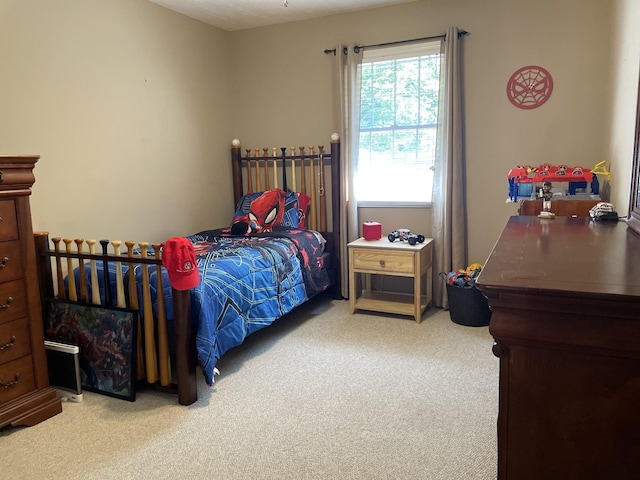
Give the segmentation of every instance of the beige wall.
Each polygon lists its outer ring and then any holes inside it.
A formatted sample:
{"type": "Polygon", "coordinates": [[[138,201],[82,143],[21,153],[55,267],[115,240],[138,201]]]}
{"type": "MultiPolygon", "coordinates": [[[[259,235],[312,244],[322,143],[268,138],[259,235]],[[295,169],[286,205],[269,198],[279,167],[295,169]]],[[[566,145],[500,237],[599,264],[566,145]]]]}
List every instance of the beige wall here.
{"type": "Polygon", "coordinates": [[[613,87],[610,98],[611,120],[608,125],[608,150],[605,158],[610,161],[612,178],[611,182],[612,202],[616,207],[620,215],[627,215],[631,173],[631,165],[630,161],[633,155],[634,129],[636,114],[638,88],[640,48],[640,3],[636,0],[616,0],[614,11],[614,23],[616,27],[612,33],[612,46],[611,50],[612,64],[611,73],[613,87]]]}
{"type": "MultiPolygon", "coordinates": [[[[232,35],[237,80],[233,87],[235,136],[256,143],[304,138],[304,142],[327,138],[335,124],[331,98],[331,57],[323,53],[324,48],[333,48],[338,42],[368,44],[420,37],[443,33],[448,26],[455,25],[470,32],[464,39],[464,71],[465,79],[467,184],[469,239],[469,261],[484,261],[509,216],[515,214],[517,205],[504,203],[508,196],[507,171],[518,164],[563,163],[591,167],[605,158],[609,138],[608,116],[612,82],[610,57],[612,24],[612,4],[598,0],[541,0],[534,2],[506,0],[426,0],[401,5],[303,22],[237,32],[232,35]],[[544,66],[554,78],[554,93],[546,104],[535,110],[516,109],[507,99],[505,92],[507,80],[516,69],[531,64],[544,66]],[[256,113],[247,121],[243,114],[249,111],[256,113]]],[[[402,226],[429,235],[430,211],[422,209],[367,209],[361,212],[361,220],[380,220],[386,232],[402,226]]]]}
{"type": "MultiPolygon", "coordinates": [[[[638,75],[638,9],[636,0],[541,0],[534,2],[507,0],[428,0],[315,20],[226,33],[143,0],[60,0],[49,2],[30,0],[4,0],[0,5],[0,54],[4,67],[0,82],[0,153],[40,153],[32,202],[35,229],[71,236],[121,237],[154,241],[228,223],[232,209],[228,152],[231,138],[240,138],[244,148],[327,144],[336,124],[331,97],[332,57],[322,52],[340,42],[378,43],[442,33],[451,24],[471,32],[464,40],[464,54],[470,246],[469,261],[484,261],[508,217],[516,212],[516,205],[507,203],[507,170],[520,163],[565,162],[589,167],[604,159],[612,163],[612,200],[626,211],[638,75]],[[514,108],[505,97],[505,84],[514,70],[528,64],[540,64],[552,73],[555,87],[551,99],[539,109],[527,111],[514,108]],[[148,182],[135,181],[135,173],[146,173],[148,182]],[[76,192],[75,200],[63,192],[76,192]],[[168,193],[155,193],[158,186],[168,193]]],[[[403,226],[429,235],[429,210],[417,209],[363,210],[362,220],[380,220],[386,231],[403,226]]]]}
{"type": "Polygon", "coordinates": [[[35,230],[48,230],[53,235],[162,241],[170,236],[190,233],[229,221],[232,205],[230,185],[229,140],[231,129],[226,116],[230,108],[227,33],[142,0],[3,0],[0,4],[0,58],[4,66],[0,81],[0,153],[40,153],[32,199],[33,224],[35,230]]]}

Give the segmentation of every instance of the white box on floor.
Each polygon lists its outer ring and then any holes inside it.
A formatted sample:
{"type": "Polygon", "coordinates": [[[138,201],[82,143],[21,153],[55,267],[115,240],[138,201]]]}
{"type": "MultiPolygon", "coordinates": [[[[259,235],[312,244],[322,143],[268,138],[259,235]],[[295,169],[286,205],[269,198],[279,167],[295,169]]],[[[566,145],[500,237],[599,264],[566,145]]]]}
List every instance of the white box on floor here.
{"type": "Polygon", "coordinates": [[[46,340],[45,345],[47,360],[50,385],[55,387],[62,399],[74,402],[82,402],[83,398],[79,362],[79,347],[46,340]]]}

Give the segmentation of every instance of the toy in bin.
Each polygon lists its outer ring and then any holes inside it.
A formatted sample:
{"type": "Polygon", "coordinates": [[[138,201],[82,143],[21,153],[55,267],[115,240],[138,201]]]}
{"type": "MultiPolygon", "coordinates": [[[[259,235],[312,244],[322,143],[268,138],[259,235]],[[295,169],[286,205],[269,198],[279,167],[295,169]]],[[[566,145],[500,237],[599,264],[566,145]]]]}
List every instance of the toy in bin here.
{"type": "Polygon", "coordinates": [[[472,263],[465,269],[461,269],[456,272],[451,272],[447,274],[446,278],[446,282],[451,285],[462,287],[471,287],[475,286],[475,282],[481,271],[483,267],[481,263],[472,263]]]}
{"type": "Polygon", "coordinates": [[[404,228],[395,230],[388,235],[389,242],[394,242],[395,240],[406,241],[411,245],[415,245],[418,243],[423,243],[425,239],[424,235],[418,234],[412,234],[409,229],[404,228]]]}

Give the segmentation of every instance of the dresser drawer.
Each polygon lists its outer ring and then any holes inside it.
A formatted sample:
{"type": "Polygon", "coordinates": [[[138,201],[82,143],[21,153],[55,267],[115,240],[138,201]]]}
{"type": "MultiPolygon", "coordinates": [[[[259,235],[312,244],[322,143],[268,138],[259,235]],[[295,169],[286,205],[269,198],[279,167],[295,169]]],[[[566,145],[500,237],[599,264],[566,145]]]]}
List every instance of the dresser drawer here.
{"type": "Polygon", "coordinates": [[[0,241],[18,239],[18,234],[17,221],[15,207],[15,202],[12,200],[2,200],[0,203],[0,241]]]}
{"type": "MultiPolygon", "coordinates": [[[[8,282],[0,283],[0,324],[23,317],[27,317],[27,300],[24,279],[20,279],[8,282]]],[[[36,318],[32,320],[38,321],[36,318]]]]}
{"type": "Polygon", "coordinates": [[[29,355],[1,365],[0,366],[0,404],[8,401],[35,390],[35,382],[33,370],[32,357],[29,355]]]}
{"type": "Polygon", "coordinates": [[[24,270],[23,266],[21,245],[20,241],[16,240],[17,241],[0,242],[0,283],[18,279],[24,277],[24,270]]]}
{"type": "Polygon", "coordinates": [[[350,253],[353,257],[354,267],[358,270],[362,270],[374,273],[384,274],[385,273],[414,274],[414,253],[410,252],[406,252],[372,249],[352,249],[350,253]]]}
{"type": "Polygon", "coordinates": [[[31,353],[28,318],[22,318],[20,319],[0,324],[0,365],[31,353]]]}

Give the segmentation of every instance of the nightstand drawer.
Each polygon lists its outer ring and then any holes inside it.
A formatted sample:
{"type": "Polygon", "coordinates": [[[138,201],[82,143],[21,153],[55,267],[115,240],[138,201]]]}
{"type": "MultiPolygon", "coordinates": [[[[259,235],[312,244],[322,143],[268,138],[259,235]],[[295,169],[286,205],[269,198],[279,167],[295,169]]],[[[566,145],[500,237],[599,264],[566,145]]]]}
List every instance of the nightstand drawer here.
{"type": "Polygon", "coordinates": [[[386,250],[370,249],[352,249],[350,253],[353,255],[353,265],[357,270],[383,274],[387,273],[414,274],[414,252],[408,252],[392,251],[386,250]]]}
{"type": "Polygon", "coordinates": [[[30,334],[27,317],[21,319],[0,324],[0,365],[31,353],[30,340],[30,334]]]}
{"type": "Polygon", "coordinates": [[[18,397],[35,389],[35,382],[33,368],[33,358],[29,355],[0,366],[0,403],[4,403],[18,397]]]}

